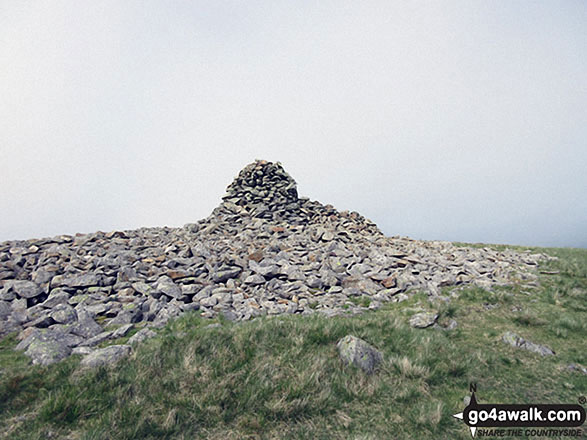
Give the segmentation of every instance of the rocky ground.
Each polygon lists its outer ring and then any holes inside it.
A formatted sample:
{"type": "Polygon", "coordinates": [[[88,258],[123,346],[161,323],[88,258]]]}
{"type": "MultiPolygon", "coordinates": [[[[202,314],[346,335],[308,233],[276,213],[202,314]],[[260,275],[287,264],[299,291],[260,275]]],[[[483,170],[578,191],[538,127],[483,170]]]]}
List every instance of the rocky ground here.
{"type": "MultiPolygon", "coordinates": [[[[441,287],[473,284],[487,289],[517,280],[531,285],[537,278],[532,270],[545,255],[460,247],[444,242],[426,242],[383,235],[376,225],[355,212],[339,212],[331,206],[298,197],[295,182],[278,163],[256,161],[243,169],[228,188],[222,202],[209,217],[181,228],[144,228],[128,231],[102,232],[0,243],[0,336],[18,330],[21,341],[18,348],[26,351],[34,363],[49,364],[75,353],[86,354],[85,364],[94,365],[129,352],[131,346],[121,345],[98,351],[92,348],[105,341],[126,336],[132,327],[143,322],[149,327],[163,327],[169,319],[188,311],[199,310],[204,318],[221,314],[228,320],[247,320],[260,315],[323,313],[329,315],[359,312],[380,307],[383,302],[405,300],[410,293],[424,290],[432,297],[440,297],[441,287]]],[[[145,329],[133,336],[135,342],[153,333],[145,329]]]]}

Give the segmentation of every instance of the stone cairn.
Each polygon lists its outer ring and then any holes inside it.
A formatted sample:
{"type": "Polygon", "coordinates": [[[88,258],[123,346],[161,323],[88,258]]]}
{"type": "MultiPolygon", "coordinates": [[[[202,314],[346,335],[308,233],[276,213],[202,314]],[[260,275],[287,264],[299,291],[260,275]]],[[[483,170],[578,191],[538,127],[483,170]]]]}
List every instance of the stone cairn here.
{"type": "MultiPolygon", "coordinates": [[[[450,243],[384,236],[375,224],[355,212],[339,212],[331,206],[298,197],[296,184],[279,163],[256,161],[243,169],[229,186],[221,204],[207,218],[180,228],[141,228],[136,230],[105,232],[0,243],[0,337],[18,331],[19,345],[37,364],[49,364],[75,353],[87,356],[87,365],[95,362],[98,344],[126,336],[133,327],[143,328],[131,338],[131,344],[154,334],[149,328],[161,328],[170,319],[188,311],[199,311],[203,317],[211,318],[221,314],[227,319],[237,321],[264,315],[321,313],[329,316],[360,313],[368,309],[378,309],[383,302],[404,300],[411,292],[424,291],[432,297],[440,297],[443,286],[476,285],[484,288],[516,282],[536,284],[536,276],[531,269],[545,256],[536,254],[457,247],[450,243]]],[[[129,345],[120,345],[120,353],[129,353],[129,345]]],[[[109,347],[107,357],[111,358],[115,349],[109,347]]]]}

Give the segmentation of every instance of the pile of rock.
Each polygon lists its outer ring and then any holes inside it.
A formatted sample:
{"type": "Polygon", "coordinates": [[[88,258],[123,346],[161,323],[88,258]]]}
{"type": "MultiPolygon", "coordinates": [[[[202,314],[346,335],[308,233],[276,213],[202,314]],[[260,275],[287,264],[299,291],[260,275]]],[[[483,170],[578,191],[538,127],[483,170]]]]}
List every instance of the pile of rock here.
{"type": "Polygon", "coordinates": [[[163,326],[169,319],[189,310],[199,310],[205,318],[222,314],[230,320],[242,320],[266,314],[358,313],[366,308],[377,309],[383,302],[401,300],[410,292],[423,290],[434,296],[440,295],[443,287],[470,283],[487,288],[515,280],[533,284],[537,276],[527,269],[535,267],[544,255],[459,247],[445,242],[425,242],[383,235],[375,224],[355,212],[339,212],[332,207],[298,197],[295,182],[278,163],[257,161],[242,170],[228,189],[223,201],[208,218],[181,228],[150,228],[0,243],[0,335],[15,331],[21,332],[22,345],[34,358],[39,346],[51,346],[56,358],[120,337],[125,333],[105,328],[129,328],[133,325],[163,326]]]}

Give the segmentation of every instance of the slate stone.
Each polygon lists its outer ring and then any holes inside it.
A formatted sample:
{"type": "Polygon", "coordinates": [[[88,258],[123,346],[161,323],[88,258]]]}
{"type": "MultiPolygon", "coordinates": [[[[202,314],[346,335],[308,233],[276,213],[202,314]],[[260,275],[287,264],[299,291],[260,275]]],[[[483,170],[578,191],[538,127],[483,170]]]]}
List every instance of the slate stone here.
{"type": "Polygon", "coordinates": [[[31,281],[17,280],[12,285],[12,289],[19,297],[24,298],[33,298],[41,294],[42,290],[39,285],[31,281]]]}
{"type": "Polygon", "coordinates": [[[46,300],[42,303],[41,303],[44,307],[49,308],[53,308],[60,304],[67,304],[70,297],[70,294],[63,290],[57,289],[51,292],[46,300]]]}

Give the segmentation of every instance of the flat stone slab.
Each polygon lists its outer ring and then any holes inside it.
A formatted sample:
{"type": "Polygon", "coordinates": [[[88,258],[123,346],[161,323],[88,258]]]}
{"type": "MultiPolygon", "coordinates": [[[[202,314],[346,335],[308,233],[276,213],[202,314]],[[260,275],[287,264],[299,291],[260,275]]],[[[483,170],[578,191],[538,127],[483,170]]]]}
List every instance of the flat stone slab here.
{"type": "Polygon", "coordinates": [[[508,331],[503,335],[502,340],[506,343],[512,346],[517,348],[521,348],[529,351],[537,353],[543,356],[554,355],[555,353],[553,350],[546,346],[534,343],[523,338],[512,332],[508,331]]]}
{"type": "Polygon", "coordinates": [[[338,341],[337,346],[341,360],[348,365],[352,364],[361,369],[368,374],[373,374],[383,359],[383,354],[365,341],[352,335],[348,335],[338,341]]]}
{"type": "Polygon", "coordinates": [[[129,355],[131,351],[131,345],[113,345],[111,346],[96,350],[85,356],[80,363],[81,366],[93,368],[95,367],[114,364],[123,358],[129,355]]]}

